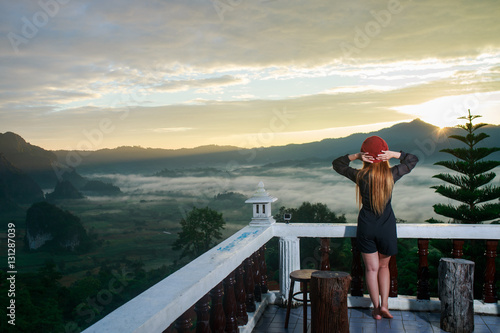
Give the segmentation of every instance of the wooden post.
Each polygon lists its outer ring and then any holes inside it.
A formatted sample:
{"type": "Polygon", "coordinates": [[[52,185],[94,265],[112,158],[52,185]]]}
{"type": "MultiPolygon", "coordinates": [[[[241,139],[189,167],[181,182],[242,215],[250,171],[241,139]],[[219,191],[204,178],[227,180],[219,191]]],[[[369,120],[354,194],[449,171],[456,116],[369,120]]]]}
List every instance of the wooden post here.
{"type": "Polygon", "coordinates": [[[353,258],[352,257],[351,273],[352,277],[351,290],[351,296],[363,296],[363,270],[361,262],[361,253],[357,246],[357,242],[356,238],[351,238],[351,250],[353,258]]]}
{"type": "Polygon", "coordinates": [[[265,251],[266,247],[264,244],[260,249],[260,265],[261,271],[260,273],[261,279],[260,283],[261,287],[261,293],[266,293],[268,292],[267,279],[267,268],[265,256],[265,251]]]}
{"type": "Polygon", "coordinates": [[[195,310],[197,314],[197,318],[196,333],[211,333],[210,326],[209,321],[210,323],[210,298],[209,294],[207,294],[199,300],[195,305],[195,310]]]}
{"type": "Polygon", "coordinates": [[[178,333],[189,333],[193,327],[192,316],[192,312],[193,308],[192,308],[188,310],[176,320],[175,325],[175,327],[178,333]]]}
{"type": "Polygon", "coordinates": [[[260,252],[256,251],[251,257],[253,261],[254,283],[254,291],[255,301],[257,302],[261,302],[262,300],[261,282],[260,261],[260,252]]]}
{"type": "Polygon", "coordinates": [[[485,250],[486,261],[485,278],[483,288],[483,299],[485,303],[497,303],[497,298],[495,290],[495,275],[496,271],[495,264],[495,257],[497,257],[497,252],[498,240],[487,240],[486,243],[486,252],[485,250]]]}
{"type": "Polygon", "coordinates": [[[389,297],[397,297],[398,295],[398,275],[397,262],[396,255],[392,255],[389,263],[390,279],[390,286],[389,297]]]}
{"type": "Polygon", "coordinates": [[[248,316],[246,308],[246,296],[244,276],[244,272],[243,263],[237,268],[236,275],[236,282],[235,289],[237,306],[237,310],[236,314],[237,318],[237,321],[240,326],[248,324],[248,316]]]}
{"type": "Polygon", "coordinates": [[[254,283],[253,262],[251,258],[252,257],[250,257],[245,260],[245,280],[246,302],[246,306],[247,312],[255,312],[256,310],[255,298],[254,291],[255,287],[254,283]]]}
{"type": "Polygon", "coordinates": [[[419,265],[417,275],[418,279],[417,286],[417,299],[426,300],[430,300],[429,285],[429,274],[428,259],[427,261],[429,250],[428,252],[429,239],[418,239],[418,243],[419,265]]]}
{"type": "Polygon", "coordinates": [[[235,278],[234,280],[235,275],[234,271],[229,274],[227,278],[223,281],[225,289],[224,290],[225,297],[224,298],[224,309],[226,320],[226,324],[225,333],[238,333],[238,325],[236,315],[237,307],[236,302],[235,291],[234,293],[235,278]]]}
{"type": "Polygon", "coordinates": [[[344,333],[349,332],[349,325],[347,301],[347,297],[351,280],[351,276],[347,272],[324,271],[317,271],[312,273],[311,278],[311,332],[318,333],[344,333]]]}
{"type": "Polygon", "coordinates": [[[223,288],[223,284],[222,282],[212,289],[210,293],[212,300],[212,305],[210,321],[210,326],[212,333],[224,333],[225,329],[226,323],[225,315],[223,305],[223,294],[224,296],[223,288]]]}
{"type": "Polygon", "coordinates": [[[453,258],[462,258],[463,254],[463,252],[464,240],[460,240],[454,239],[453,242],[452,257],[453,258]]]}
{"type": "Polygon", "coordinates": [[[474,268],[474,262],[462,259],[441,258],[439,263],[438,270],[439,282],[438,280],[439,293],[441,304],[441,311],[440,326],[442,330],[449,332],[455,332],[460,333],[473,332],[474,328],[473,290],[474,268]]]}
{"type": "Polygon", "coordinates": [[[320,239],[321,247],[320,245],[321,261],[320,270],[330,271],[330,261],[329,257],[330,249],[330,239],[328,238],[322,238],[320,239]]]}

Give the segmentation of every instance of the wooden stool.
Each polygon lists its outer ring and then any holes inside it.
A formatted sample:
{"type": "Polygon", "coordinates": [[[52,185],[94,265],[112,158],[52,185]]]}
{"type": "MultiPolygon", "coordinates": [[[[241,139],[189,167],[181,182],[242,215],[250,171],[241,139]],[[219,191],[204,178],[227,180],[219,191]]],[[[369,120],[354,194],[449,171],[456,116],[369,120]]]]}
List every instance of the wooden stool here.
{"type": "Polygon", "coordinates": [[[439,262],[438,271],[438,284],[439,296],[441,303],[440,329],[449,332],[474,332],[474,307],[473,288],[474,272],[475,262],[456,258],[441,258],[439,262]]]}
{"type": "Polygon", "coordinates": [[[306,333],[307,331],[307,303],[311,301],[307,296],[307,286],[311,279],[311,274],[318,270],[310,269],[304,269],[302,270],[296,270],[290,273],[290,280],[291,278],[290,286],[285,323],[284,328],[288,328],[288,324],[290,315],[292,300],[303,301],[303,332],[306,333]],[[302,285],[302,291],[294,293],[294,285],[296,281],[300,282],[302,285]],[[294,297],[302,293],[302,297],[301,299],[294,297]]]}
{"type": "Polygon", "coordinates": [[[347,298],[352,277],[347,272],[325,271],[312,272],[310,287],[311,313],[311,331],[317,333],[349,333],[348,305],[347,298]]]}

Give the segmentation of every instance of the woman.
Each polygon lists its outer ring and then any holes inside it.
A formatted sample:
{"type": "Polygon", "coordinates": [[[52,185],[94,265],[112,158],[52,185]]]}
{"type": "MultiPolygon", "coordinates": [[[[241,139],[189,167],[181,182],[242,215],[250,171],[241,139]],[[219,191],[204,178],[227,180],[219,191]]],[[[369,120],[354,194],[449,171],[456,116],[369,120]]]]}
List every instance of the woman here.
{"type": "Polygon", "coordinates": [[[366,281],[374,308],[372,315],[374,319],[392,318],[388,308],[388,300],[390,285],[389,261],[391,256],[397,254],[397,243],[396,220],[391,204],[391,199],[394,183],[414,168],[418,161],[417,156],[407,153],[390,151],[386,142],[378,136],[371,136],[364,141],[359,153],[342,156],[334,160],[332,164],[335,171],[356,183],[357,201],[361,208],[358,215],[357,236],[357,243],[362,255],[365,266],[366,281]],[[357,159],[363,161],[363,167],[360,171],[349,166],[350,162],[357,159]],[[392,158],[400,159],[400,164],[390,168],[388,161],[392,158]]]}

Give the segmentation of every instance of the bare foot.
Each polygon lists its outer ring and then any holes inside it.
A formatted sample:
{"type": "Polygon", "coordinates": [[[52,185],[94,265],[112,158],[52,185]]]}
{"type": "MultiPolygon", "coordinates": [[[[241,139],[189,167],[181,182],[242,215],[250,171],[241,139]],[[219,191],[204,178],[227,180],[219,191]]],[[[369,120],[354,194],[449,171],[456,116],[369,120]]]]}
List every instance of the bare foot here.
{"type": "Polygon", "coordinates": [[[391,314],[388,309],[384,308],[379,308],[379,312],[382,317],[385,318],[391,319],[394,317],[391,314]]]}
{"type": "Polygon", "coordinates": [[[375,308],[372,312],[372,317],[377,320],[381,320],[382,318],[381,314],[380,313],[380,308],[375,308]]]}

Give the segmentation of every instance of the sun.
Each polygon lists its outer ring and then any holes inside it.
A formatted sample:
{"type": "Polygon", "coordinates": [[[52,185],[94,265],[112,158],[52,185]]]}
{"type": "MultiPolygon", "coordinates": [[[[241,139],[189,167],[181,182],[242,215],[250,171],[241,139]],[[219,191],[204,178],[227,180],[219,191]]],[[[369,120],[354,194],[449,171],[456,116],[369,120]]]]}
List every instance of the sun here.
{"type": "Polygon", "coordinates": [[[419,118],[423,121],[438,127],[442,129],[448,127],[454,127],[462,122],[458,118],[467,114],[467,110],[471,108],[470,105],[473,101],[466,96],[462,95],[460,96],[450,96],[439,98],[417,105],[413,105],[403,106],[395,108],[397,111],[415,116],[419,118]]]}

